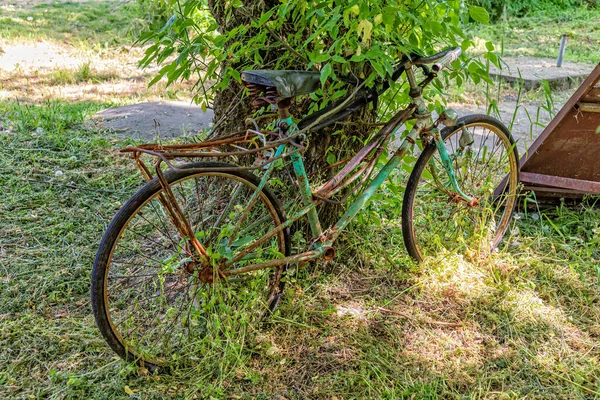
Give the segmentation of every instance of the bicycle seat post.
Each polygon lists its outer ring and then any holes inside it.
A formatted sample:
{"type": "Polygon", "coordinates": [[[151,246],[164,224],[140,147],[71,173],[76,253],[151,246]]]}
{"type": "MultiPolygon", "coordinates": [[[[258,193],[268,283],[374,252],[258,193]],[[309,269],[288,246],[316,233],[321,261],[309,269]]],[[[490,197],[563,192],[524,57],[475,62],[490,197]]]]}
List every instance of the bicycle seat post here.
{"type": "Polygon", "coordinates": [[[277,102],[277,106],[279,118],[280,128],[285,131],[289,126],[289,124],[285,122],[289,119],[291,115],[290,116],[289,107],[291,102],[291,98],[286,98],[277,102]]]}
{"type": "Polygon", "coordinates": [[[415,114],[417,117],[422,116],[426,116],[429,114],[426,106],[421,97],[422,92],[422,88],[417,84],[412,63],[405,71],[410,88],[409,94],[417,108],[415,114]]]}

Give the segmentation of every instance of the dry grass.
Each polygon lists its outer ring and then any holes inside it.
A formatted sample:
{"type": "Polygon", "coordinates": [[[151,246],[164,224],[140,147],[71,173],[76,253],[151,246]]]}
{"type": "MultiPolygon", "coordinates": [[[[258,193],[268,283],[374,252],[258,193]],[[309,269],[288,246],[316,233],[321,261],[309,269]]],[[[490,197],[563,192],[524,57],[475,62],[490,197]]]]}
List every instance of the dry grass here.
{"type": "Polygon", "coordinates": [[[163,81],[148,89],[147,83],[156,71],[152,69],[142,70],[136,65],[143,53],[141,47],[110,49],[100,52],[89,50],[75,49],[59,44],[44,41],[30,44],[0,44],[4,51],[0,58],[0,101],[17,99],[27,102],[37,102],[53,99],[60,99],[72,101],[87,101],[129,103],[158,100],[163,98],[186,100],[191,98],[189,90],[191,83],[178,83],[166,89],[163,81]]]}
{"type": "MultiPolygon", "coordinates": [[[[157,71],[157,67],[141,70],[137,64],[144,52],[143,47],[131,46],[140,30],[133,31],[131,27],[139,17],[128,2],[116,1],[101,2],[91,1],[80,4],[69,2],[32,2],[14,5],[7,1],[0,3],[0,7],[6,14],[0,21],[0,85],[0,101],[17,100],[33,103],[53,99],[102,102],[133,103],[147,100],[172,99],[191,100],[190,88],[193,82],[176,83],[167,89],[163,81],[154,86],[148,89],[147,84],[157,71]]],[[[148,27],[138,21],[138,29],[148,27]]]]}

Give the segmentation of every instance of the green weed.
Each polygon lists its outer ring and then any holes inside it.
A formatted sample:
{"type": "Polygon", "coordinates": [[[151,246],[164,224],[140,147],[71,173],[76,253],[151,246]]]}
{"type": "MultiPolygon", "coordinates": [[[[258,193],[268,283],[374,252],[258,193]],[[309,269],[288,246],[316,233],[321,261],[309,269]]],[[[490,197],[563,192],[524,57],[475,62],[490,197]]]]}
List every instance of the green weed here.
{"type": "Polygon", "coordinates": [[[64,68],[60,68],[55,70],[51,72],[49,82],[52,85],[65,85],[76,84],[78,76],[72,70],[64,68]]]}
{"type": "Polygon", "coordinates": [[[97,83],[117,78],[113,73],[96,73],[91,67],[89,62],[81,64],[77,69],[62,68],[58,68],[51,71],[48,78],[48,82],[50,85],[59,86],[72,85],[80,83],[97,83]]]}
{"type": "Polygon", "coordinates": [[[92,68],[91,70],[90,62],[87,62],[80,65],[75,75],[77,79],[77,81],[84,82],[91,81],[93,77],[92,68]]]}

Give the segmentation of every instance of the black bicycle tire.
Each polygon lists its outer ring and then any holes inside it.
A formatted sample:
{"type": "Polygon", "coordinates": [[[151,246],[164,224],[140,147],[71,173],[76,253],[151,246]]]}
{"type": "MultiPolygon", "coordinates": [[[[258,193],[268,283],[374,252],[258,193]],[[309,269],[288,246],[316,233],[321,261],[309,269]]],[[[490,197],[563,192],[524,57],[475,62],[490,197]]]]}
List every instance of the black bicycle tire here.
{"type": "MultiPolygon", "coordinates": [[[[402,229],[405,246],[410,256],[418,262],[422,261],[413,227],[413,209],[415,197],[421,176],[430,159],[437,150],[435,143],[431,142],[424,148],[417,161],[410,175],[403,198],[402,215],[402,229]]],[[[463,123],[467,125],[485,122],[498,128],[508,139],[511,145],[516,158],[516,181],[519,182],[519,160],[518,153],[513,136],[505,125],[495,118],[484,114],[472,114],[459,118],[458,124],[463,123]]],[[[446,141],[446,138],[458,129],[458,125],[453,127],[445,127],[441,133],[442,139],[446,141]]],[[[500,237],[504,236],[507,227],[506,226],[500,237]]],[[[514,203],[510,215],[514,211],[514,203]]]]}
{"type": "MultiPolygon", "coordinates": [[[[113,218],[102,238],[93,265],[90,290],[92,309],[98,327],[109,346],[122,358],[127,361],[134,362],[150,371],[162,371],[163,367],[140,359],[126,349],[124,345],[118,339],[110,324],[104,294],[104,282],[107,271],[107,265],[117,238],[124,226],[140,207],[144,207],[145,201],[155,195],[162,188],[156,177],[143,186],[125,203],[113,218]]],[[[236,167],[231,164],[219,162],[198,162],[181,165],[177,171],[170,170],[163,174],[170,184],[197,173],[189,170],[195,168],[209,168],[215,172],[219,172],[237,176],[256,186],[260,183],[260,178],[248,171],[232,171],[224,168],[236,167]]],[[[261,190],[271,203],[279,218],[281,223],[285,223],[285,216],[281,203],[271,190],[266,186],[261,190]]],[[[284,265],[279,282],[278,293],[268,306],[268,314],[272,313],[276,308],[283,293],[285,283],[283,279],[286,269],[284,265]]],[[[284,240],[285,256],[289,256],[291,252],[291,243],[289,227],[283,230],[284,240]]]]}

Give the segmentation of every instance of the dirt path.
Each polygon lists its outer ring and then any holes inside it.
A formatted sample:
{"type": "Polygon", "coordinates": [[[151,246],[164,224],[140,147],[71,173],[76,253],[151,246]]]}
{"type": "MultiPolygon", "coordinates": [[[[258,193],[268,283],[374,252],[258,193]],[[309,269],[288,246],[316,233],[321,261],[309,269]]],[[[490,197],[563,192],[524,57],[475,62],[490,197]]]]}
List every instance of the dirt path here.
{"type": "MultiPolygon", "coordinates": [[[[511,127],[511,123],[517,104],[515,101],[506,101],[499,104],[498,108],[500,115],[492,115],[500,120],[509,127],[513,136],[517,142],[518,153],[523,156],[527,150],[563,105],[556,103],[552,115],[538,104],[533,103],[521,104],[518,108],[511,127]]],[[[452,103],[448,106],[454,108],[461,116],[468,114],[479,113],[487,114],[486,107],[452,103]]]]}
{"type": "Polygon", "coordinates": [[[97,118],[101,125],[112,130],[116,135],[129,137],[143,141],[154,141],[159,138],[172,138],[181,136],[196,135],[209,127],[214,115],[211,110],[202,111],[201,107],[185,102],[161,101],[136,104],[127,106],[110,108],[97,114],[97,118]]]}

